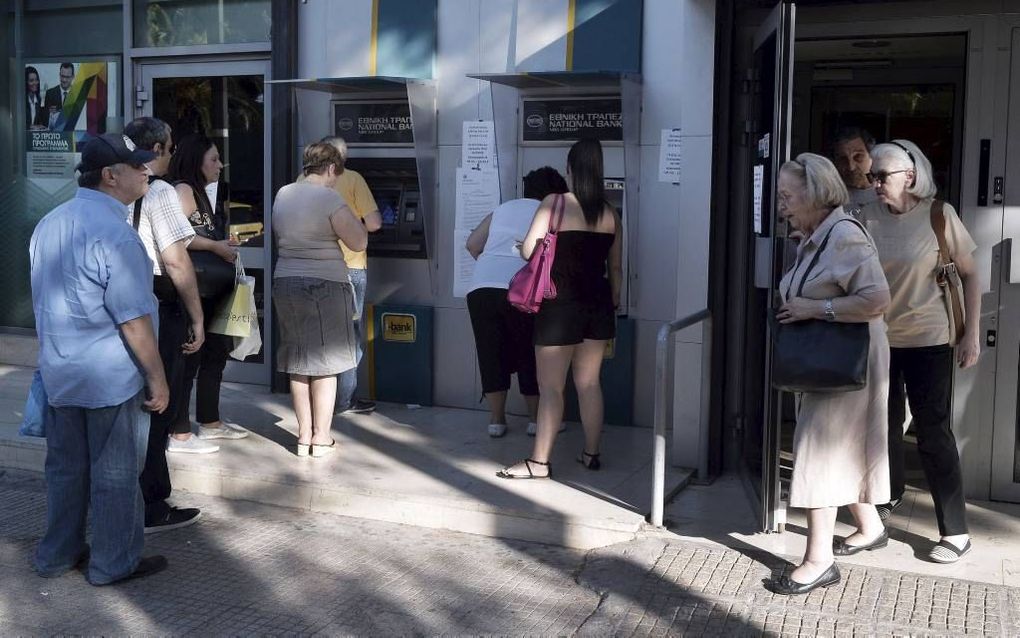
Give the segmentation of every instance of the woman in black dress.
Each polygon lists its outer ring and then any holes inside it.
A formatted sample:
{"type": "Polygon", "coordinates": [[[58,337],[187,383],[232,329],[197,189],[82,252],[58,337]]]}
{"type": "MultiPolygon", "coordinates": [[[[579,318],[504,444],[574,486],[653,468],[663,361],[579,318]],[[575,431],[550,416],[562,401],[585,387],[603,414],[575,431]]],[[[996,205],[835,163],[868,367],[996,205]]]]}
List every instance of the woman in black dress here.
{"type": "Polygon", "coordinates": [[[521,248],[522,257],[529,259],[549,228],[557,198],[564,197],[552,275],[557,291],[557,298],[544,301],[536,318],[535,331],[535,349],[540,396],[538,412],[538,429],[532,456],[498,472],[500,478],[547,478],[551,476],[550,455],[562,421],[567,371],[572,367],[586,443],[577,460],[590,470],[600,468],[599,447],[603,416],[603,401],[600,383],[600,372],[607,341],[615,337],[615,310],[618,306],[622,273],[622,230],[618,212],[606,202],[604,193],[602,147],[596,139],[583,139],[572,145],[567,158],[567,181],[571,192],[546,197],[537,211],[521,248]]]}

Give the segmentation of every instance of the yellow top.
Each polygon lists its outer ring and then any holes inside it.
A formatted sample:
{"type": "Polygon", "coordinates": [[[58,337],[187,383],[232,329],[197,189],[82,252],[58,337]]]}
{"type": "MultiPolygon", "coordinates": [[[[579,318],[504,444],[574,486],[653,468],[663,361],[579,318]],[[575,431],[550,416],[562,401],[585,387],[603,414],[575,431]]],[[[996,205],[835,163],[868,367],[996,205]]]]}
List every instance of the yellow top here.
{"type": "MultiPolygon", "coordinates": [[[[370,213],[378,209],[376,202],[364,178],[356,171],[346,168],[339,176],[334,188],[341,196],[351,209],[355,216],[360,220],[370,213]]],[[[365,251],[351,251],[344,244],[339,242],[348,268],[367,269],[367,256],[365,251]]]]}

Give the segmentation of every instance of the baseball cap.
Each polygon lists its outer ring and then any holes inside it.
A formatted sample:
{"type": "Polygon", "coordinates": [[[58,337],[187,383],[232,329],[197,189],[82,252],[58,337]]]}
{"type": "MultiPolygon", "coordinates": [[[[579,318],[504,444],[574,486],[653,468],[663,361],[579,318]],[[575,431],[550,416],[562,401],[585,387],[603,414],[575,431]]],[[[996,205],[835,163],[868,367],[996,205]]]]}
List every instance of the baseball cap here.
{"type": "Polygon", "coordinates": [[[156,155],[151,151],[138,149],[131,139],[125,135],[108,133],[92,138],[86,142],[81,151],[81,161],[76,168],[81,173],[97,170],[120,163],[128,164],[134,166],[140,166],[154,159],[156,155]]]}

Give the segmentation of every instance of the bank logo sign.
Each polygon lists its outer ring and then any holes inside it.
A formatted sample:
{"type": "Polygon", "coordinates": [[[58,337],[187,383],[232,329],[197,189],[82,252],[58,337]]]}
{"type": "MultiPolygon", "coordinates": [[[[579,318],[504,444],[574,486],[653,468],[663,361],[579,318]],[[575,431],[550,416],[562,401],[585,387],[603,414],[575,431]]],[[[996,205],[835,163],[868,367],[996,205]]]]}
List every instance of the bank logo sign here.
{"type": "Polygon", "coordinates": [[[529,99],[523,100],[522,119],[522,142],[569,142],[588,137],[604,141],[622,141],[622,105],[619,97],[594,97],[590,98],[549,98],[529,99]]]}
{"type": "Polygon", "coordinates": [[[416,340],[416,318],[413,314],[395,313],[383,313],[382,318],[383,340],[390,342],[414,343],[416,340]]]}
{"type": "Polygon", "coordinates": [[[333,101],[333,134],[343,137],[348,144],[359,145],[413,145],[413,131],[408,102],[404,100],[391,100],[355,101],[333,101]]]}

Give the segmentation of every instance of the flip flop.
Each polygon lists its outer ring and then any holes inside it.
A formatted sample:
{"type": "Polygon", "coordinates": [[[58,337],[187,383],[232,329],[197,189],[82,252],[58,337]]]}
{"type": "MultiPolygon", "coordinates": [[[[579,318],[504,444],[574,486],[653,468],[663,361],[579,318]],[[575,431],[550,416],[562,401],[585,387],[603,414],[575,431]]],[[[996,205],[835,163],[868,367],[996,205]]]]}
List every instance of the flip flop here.
{"type": "Polygon", "coordinates": [[[943,540],[933,547],[929,554],[929,559],[937,563],[945,564],[954,563],[971,551],[972,547],[971,541],[969,539],[964,547],[960,549],[950,543],[943,540]]]}

